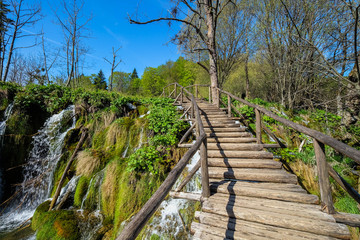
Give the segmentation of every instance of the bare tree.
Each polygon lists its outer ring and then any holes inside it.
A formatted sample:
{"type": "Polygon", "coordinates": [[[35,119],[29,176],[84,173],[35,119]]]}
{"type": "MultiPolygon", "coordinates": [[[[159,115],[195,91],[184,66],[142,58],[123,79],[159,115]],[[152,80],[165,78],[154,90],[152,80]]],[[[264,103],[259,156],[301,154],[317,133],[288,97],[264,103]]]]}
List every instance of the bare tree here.
{"type": "Polygon", "coordinates": [[[93,17],[85,17],[82,13],[85,1],[81,0],[72,0],[69,4],[64,0],[61,3],[65,17],[67,18],[63,19],[55,10],[54,12],[63,30],[65,38],[66,54],[66,58],[68,73],[67,81],[66,82],[66,86],[69,86],[72,80],[76,79],[78,73],[79,73],[78,69],[80,60],[80,58],[83,54],[83,48],[79,45],[81,45],[81,39],[89,37],[83,33],[87,31],[86,26],[93,17]]]}
{"type": "Polygon", "coordinates": [[[122,61],[120,58],[117,62],[117,57],[118,57],[117,53],[121,48],[121,47],[116,50],[112,46],[112,52],[113,56],[112,61],[109,61],[109,60],[105,58],[103,59],[111,65],[111,71],[109,87],[109,91],[112,91],[113,85],[113,75],[114,71],[117,67],[122,61]]]}
{"type": "Polygon", "coordinates": [[[45,41],[44,36],[45,34],[42,30],[41,38],[41,42],[43,58],[43,62],[45,74],[46,80],[49,85],[50,81],[49,73],[54,65],[60,54],[60,50],[59,48],[53,57],[52,61],[50,58],[49,60],[49,52],[46,48],[45,45],[45,41]]]}
{"type": "Polygon", "coordinates": [[[209,57],[209,67],[202,65],[203,68],[209,73],[212,89],[212,94],[214,103],[219,103],[218,91],[215,88],[219,86],[218,65],[218,54],[216,42],[216,36],[218,20],[226,7],[234,1],[231,0],[175,0],[172,7],[168,11],[169,15],[164,17],[159,18],[146,21],[135,20],[130,18],[130,23],[139,24],[147,24],[155,22],[163,21],[174,22],[178,22],[186,25],[190,28],[194,29],[198,37],[204,44],[209,57]],[[178,16],[183,15],[188,16],[183,19],[178,16]],[[206,32],[203,31],[202,26],[205,26],[206,32]]]}
{"type": "Polygon", "coordinates": [[[6,64],[4,74],[2,77],[2,81],[6,81],[9,71],[12,57],[16,49],[33,47],[38,44],[35,43],[30,46],[15,47],[15,44],[18,39],[26,37],[33,37],[39,35],[23,31],[24,27],[33,25],[40,20],[40,13],[41,9],[38,3],[31,5],[26,5],[25,0],[11,0],[9,3],[10,9],[13,16],[13,21],[9,30],[12,34],[9,34],[9,38],[4,47],[4,52],[8,42],[10,45],[8,51],[6,64]]]}

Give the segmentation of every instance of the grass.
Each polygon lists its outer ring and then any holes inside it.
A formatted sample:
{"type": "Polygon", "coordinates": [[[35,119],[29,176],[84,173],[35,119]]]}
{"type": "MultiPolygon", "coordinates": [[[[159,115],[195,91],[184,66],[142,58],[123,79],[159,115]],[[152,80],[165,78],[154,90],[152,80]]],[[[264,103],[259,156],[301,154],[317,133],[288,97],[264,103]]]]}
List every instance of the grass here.
{"type": "Polygon", "coordinates": [[[95,170],[99,168],[100,164],[100,160],[96,157],[95,158],[89,150],[85,150],[78,153],[76,159],[77,157],[76,174],[88,177],[90,177],[95,171],[95,170]]]}
{"type": "Polygon", "coordinates": [[[357,202],[354,199],[347,195],[344,195],[336,198],[336,203],[335,201],[334,206],[337,211],[349,213],[356,214],[360,214],[360,213],[357,202]]]}

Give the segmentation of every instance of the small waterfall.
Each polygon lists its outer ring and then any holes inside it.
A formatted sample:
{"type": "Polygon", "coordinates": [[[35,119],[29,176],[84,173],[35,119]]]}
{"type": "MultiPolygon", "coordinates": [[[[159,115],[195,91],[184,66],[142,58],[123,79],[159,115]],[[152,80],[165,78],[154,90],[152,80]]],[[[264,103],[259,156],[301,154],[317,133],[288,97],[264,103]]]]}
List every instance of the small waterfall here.
{"type": "Polygon", "coordinates": [[[105,168],[94,175],[91,179],[88,187],[87,192],[82,201],[81,208],[77,211],[80,213],[80,217],[84,220],[79,221],[79,226],[81,230],[81,240],[95,240],[97,235],[97,231],[101,228],[104,218],[101,212],[101,186],[104,179],[104,174],[105,168]],[[86,211],[86,202],[90,202],[95,201],[96,206],[96,210],[91,212],[86,211]],[[92,189],[94,189],[95,196],[91,196],[90,191],[91,193],[92,189]],[[93,198],[94,199],[90,199],[90,197],[93,198]]]}
{"type": "MultiPolygon", "coordinates": [[[[191,201],[183,199],[175,199],[170,197],[166,200],[164,200],[157,211],[154,216],[155,216],[151,223],[146,226],[145,233],[142,240],[149,239],[154,235],[158,235],[162,239],[191,239],[190,232],[185,228],[183,220],[183,216],[181,214],[181,210],[188,209],[192,203],[191,201]]],[[[197,193],[201,193],[201,178],[199,170],[193,177],[190,181],[185,187],[184,191],[188,192],[197,193]]],[[[191,170],[200,159],[199,151],[197,152],[190,161],[187,166],[184,172],[191,170]]],[[[173,190],[181,183],[185,176],[184,175],[178,179],[178,180],[175,184],[173,190]]]]}
{"type": "Polygon", "coordinates": [[[11,116],[13,107],[15,105],[12,103],[10,104],[9,104],[5,111],[3,121],[0,122],[0,136],[2,137],[5,133],[6,127],[6,123],[10,116],[11,116]]]}
{"type": "Polygon", "coordinates": [[[19,193],[16,200],[5,212],[0,218],[0,232],[6,232],[20,226],[32,216],[37,206],[43,202],[49,197],[52,186],[53,176],[55,169],[60,158],[64,143],[64,139],[69,130],[75,127],[76,120],[75,117],[75,107],[72,105],[59,113],[52,116],[46,121],[44,125],[33,138],[32,145],[33,147],[26,162],[23,172],[24,176],[24,180],[17,190],[19,193]]]}

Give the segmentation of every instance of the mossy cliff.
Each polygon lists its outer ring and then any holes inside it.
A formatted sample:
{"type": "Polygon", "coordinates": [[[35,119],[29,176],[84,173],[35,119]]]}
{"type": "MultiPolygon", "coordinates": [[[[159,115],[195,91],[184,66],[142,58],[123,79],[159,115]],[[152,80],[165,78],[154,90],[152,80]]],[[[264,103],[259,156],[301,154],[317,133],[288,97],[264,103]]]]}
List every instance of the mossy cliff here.
{"type": "MultiPolygon", "coordinates": [[[[53,176],[53,184],[51,195],[53,195],[67,163],[73,153],[81,135],[81,128],[88,129],[87,139],[76,156],[76,160],[68,172],[63,187],[74,177],[78,176],[77,184],[74,193],[70,195],[60,209],[48,212],[49,203],[45,202],[39,206],[32,220],[32,227],[36,232],[37,239],[72,239],[87,238],[90,231],[92,239],[114,239],[117,235],[122,223],[127,220],[140,209],[156,190],[163,181],[167,174],[181,157],[185,150],[180,150],[175,147],[181,135],[187,128],[187,124],[178,120],[179,116],[170,99],[144,98],[137,98],[122,96],[117,93],[102,91],[84,91],[80,89],[73,90],[57,86],[30,86],[24,89],[17,87],[11,100],[6,94],[2,98],[5,108],[10,102],[14,102],[13,112],[7,123],[6,134],[4,141],[5,147],[13,144],[0,154],[7,159],[14,158],[9,165],[3,166],[4,169],[16,167],[18,176],[23,172],[21,166],[25,161],[31,147],[32,135],[36,133],[48,117],[72,104],[75,105],[76,120],[76,127],[68,132],[65,138],[62,154],[53,176]]],[[[18,183],[22,181],[17,178],[8,182],[18,183]]]]}

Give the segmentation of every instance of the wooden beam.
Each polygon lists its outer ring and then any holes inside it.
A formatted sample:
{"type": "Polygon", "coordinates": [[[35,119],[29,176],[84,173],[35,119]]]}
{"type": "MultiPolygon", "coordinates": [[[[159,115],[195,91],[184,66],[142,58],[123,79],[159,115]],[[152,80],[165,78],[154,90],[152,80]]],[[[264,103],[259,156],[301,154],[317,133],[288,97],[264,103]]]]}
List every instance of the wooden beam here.
{"type": "Polygon", "coordinates": [[[202,196],[205,198],[209,197],[210,195],[209,176],[208,165],[207,144],[207,139],[205,138],[202,143],[200,149],[200,155],[201,167],[202,185],[202,196]]]}
{"type": "Polygon", "coordinates": [[[193,124],[184,135],[181,139],[179,143],[180,144],[182,144],[189,135],[194,128],[197,124],[196,122],[194,123],[193,124]]]}
{"type": "Polygon", "coordinates": [[[261,118],[261,114],[260,111],[256,110],[258,109],[253,109],[255,110],[256,120],[256,135],[257,143],[260,144],[262,143],[261,128],[262,130],[261,124],[262,126],[261,120],[262,122],[261,118]]]}
{"type": "Polygon", "coordinates": [[[341,223],[354,227],[360,227],[360,215],[356,214],[342,213],[337,213],[330,215],[333,216],[335,218],[336,222],[341,223]]]}
{"type": "Polygon", "coordinates": [[[231,99],[230,95],[227,95],[228,99],[228,105],[227,103],[228,108],[227,109],[228,113],[228,117],[231,118],[232,117],[231,110],[231,99]]]}
{"type": "Polygon", "coordinates": [[[201,195],[201,194],[192,193],[178,192],[171,191],[170,194],[170,196],[174,198],[190,200],[195,201],[199,201],[199,202],[203,201],[203,199],[201,195]]]}
{"type": "Polygon", "coordinates": [[[189,173],[176,189],[175,192],[180,192],[182,189],[191,179],[199,169],[201,165],[201,161],[198,161],[191,171],[189,173]]]}

